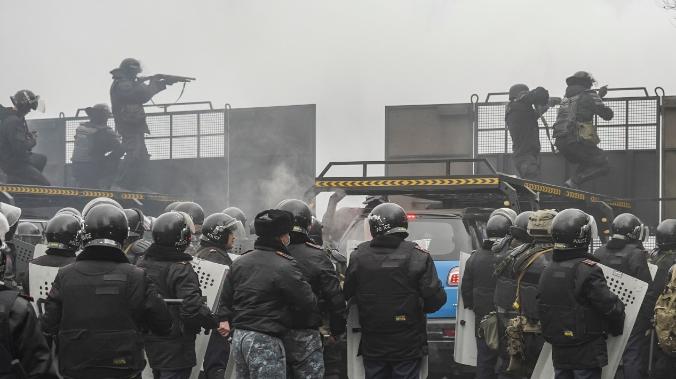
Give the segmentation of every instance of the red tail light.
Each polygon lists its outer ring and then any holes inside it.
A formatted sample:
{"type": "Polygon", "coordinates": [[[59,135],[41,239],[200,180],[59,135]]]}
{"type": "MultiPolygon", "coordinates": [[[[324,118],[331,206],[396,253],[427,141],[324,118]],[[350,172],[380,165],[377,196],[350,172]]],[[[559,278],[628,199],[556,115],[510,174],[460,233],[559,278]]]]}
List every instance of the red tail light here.
{"type": "Polygon", "coordinates": [[[407,214],[407,220],[415,220],[417,216],[414,214],[407,214]]]}
{"type": "Polygon", "coordinates": [[[456,336],[456,332],[455,329],[445,328],[443,328],[442,331],[442,335],[445,337],[454,337],[456,336]]]}
{"type": "Polygon", "coordinates": [[[457,287],[459,284],[460,280],[459,267],[453,267],[449,272],[447,278],[447,285],[451,287],[457,287]]]}

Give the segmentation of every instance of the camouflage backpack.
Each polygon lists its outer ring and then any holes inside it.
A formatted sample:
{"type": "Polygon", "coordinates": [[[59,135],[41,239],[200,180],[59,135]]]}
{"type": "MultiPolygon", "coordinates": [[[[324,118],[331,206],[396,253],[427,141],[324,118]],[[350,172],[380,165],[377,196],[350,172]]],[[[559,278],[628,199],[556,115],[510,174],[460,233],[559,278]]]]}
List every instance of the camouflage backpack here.
{"type": "Polygon", "coordinates": [[[664,290],[657,300],[655,307],[655,328],[658,344],[664,352],[672,356],[676,356],[676,265],[674,265],[670,271],[670,278],[664,290]]]}

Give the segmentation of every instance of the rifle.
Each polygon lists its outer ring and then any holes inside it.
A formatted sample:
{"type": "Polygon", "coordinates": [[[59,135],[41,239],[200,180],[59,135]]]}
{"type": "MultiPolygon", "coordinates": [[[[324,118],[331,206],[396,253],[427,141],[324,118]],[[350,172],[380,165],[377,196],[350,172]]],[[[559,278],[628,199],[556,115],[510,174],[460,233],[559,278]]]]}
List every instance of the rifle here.
{"type": "Polygon", "coordinates": [[[143,77],[138,77],[138,80],[142,82],[150,80],[163,80],[169,82],[178,83],[176,82],[188,83],[197,79],[193,77],[180,76],[163,74],[155,74],[155,75],[143,77]]]}

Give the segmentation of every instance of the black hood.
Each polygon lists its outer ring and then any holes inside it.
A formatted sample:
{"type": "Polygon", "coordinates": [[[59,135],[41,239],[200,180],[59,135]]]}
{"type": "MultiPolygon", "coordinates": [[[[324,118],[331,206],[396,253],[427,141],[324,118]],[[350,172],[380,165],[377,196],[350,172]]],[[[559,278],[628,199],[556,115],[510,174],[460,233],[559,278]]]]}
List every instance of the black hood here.
{"type": "Polygon", "coordinates": [[[583,92],[587,90],[588,90],[588,88],[584,86],[577,84],[573,84],[575,85],[569,85],[566,89],[565,93],[565,97],[569,98],[578,95],[583,92]]]}
{"type": "Polygon", "coordinates": [[[176,262],[191,261],[193,257],[182,250],[180,251],[173,247],[159,246],[161,245],[153,244],[146,250],[145,257],[149,257],[157,261],[167,261],[176,262]]]}

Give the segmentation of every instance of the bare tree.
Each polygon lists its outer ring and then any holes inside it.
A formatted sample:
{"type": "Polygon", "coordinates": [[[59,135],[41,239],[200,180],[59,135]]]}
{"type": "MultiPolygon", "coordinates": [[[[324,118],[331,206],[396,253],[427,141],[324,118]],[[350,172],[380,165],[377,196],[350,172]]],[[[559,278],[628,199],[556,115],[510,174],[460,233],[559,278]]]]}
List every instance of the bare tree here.
{"type": "Polygon", "coordinates": [[[662,7],[667,10],[676,10],[676,0],[661,0],[662,4],[662,7]]]}

